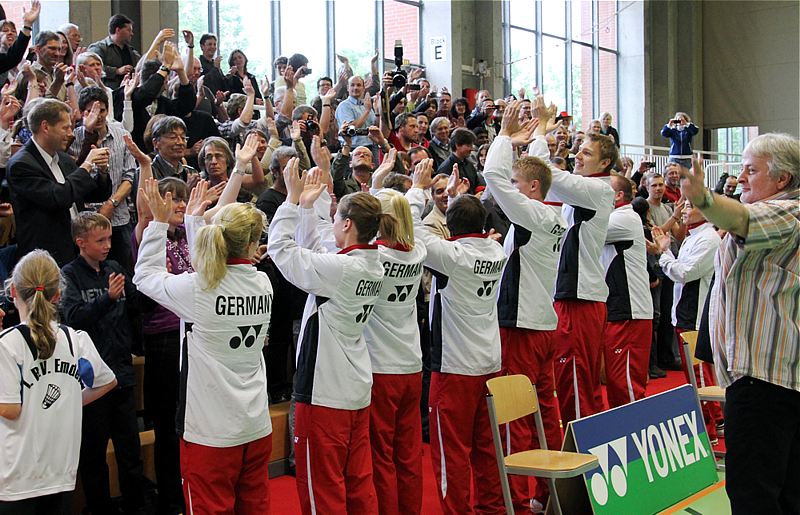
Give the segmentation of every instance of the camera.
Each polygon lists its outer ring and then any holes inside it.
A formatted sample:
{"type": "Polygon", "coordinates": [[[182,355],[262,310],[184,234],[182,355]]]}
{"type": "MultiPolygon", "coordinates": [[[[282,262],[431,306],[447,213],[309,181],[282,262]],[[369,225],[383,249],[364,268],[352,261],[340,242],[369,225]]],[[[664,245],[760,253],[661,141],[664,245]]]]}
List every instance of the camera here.
{"type": "MultiPolygon", "coordinates": [[[[391,72],[392,82],[393,87],[398,90],[406,87],[408,80],[407,72],[402,70],[403,60],[403,46],[401,40],[395,40],[394,53],[394,60],[396,68],[395,70],[391,72]]],[[[420,91],[421,86],[417,84],[408,84],[408,90],[420,91]]]]}
{"type": "Polygon", "coordinates": [[[306,130],[307,133],[313,135],[319,134],[320,130],[320,127],[318,123],[313,120],[309,119],[305,120],[305,124],[306,130]]]}
{"type": "Polygon", "coordinates": [[[358,128],[349,126],[342,131],[344,135],[351,137],[356,136],[365,136],[369,134],[369,130],[366,128],[358,128]]]}
{"type": "Polygon", "coordinates": [[[648,169],[651,169],[656,167],[656,163],[654,162],[644,162],[644,163],[648,169]]]}

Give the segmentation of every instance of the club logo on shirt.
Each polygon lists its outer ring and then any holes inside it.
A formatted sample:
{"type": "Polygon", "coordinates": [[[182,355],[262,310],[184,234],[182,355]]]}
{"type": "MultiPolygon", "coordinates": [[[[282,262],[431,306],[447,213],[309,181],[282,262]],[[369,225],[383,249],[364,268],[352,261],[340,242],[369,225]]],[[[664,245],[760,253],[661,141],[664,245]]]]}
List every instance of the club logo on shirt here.
{"type": "Polygon", "coordinates": [[[251,348],[258,339],[263,324],[259,324],[254,326],[241,326],[237,327],[241,335],[237,335],[232,337],[229,342],[229,346],[233,349],[238,349],[243,342],[246,348],[251,348]]]}
{"type": "Polygon", "coordinates": [[[497,279],[492,281],[483,281],[483,286],[477,290],[477,295],[480,297],[489,297],[492,293],[497,282],[497,279]]]}
{"type": "Polygon", "coordinates": [[[390,302],[404,302],[407,298],[411,291],[414,285],[395,285],[396,292],[391,294],[390,294],[387,300],[390,302]]]}
{"type": "Polygon", "coordinates": [[[57,385],[50,383],[47,388],[44,398],[42,402],[42,406],[45,410],[51,407],[60,397],[61,393],[61,389],[57,385]]]}
{"type": "Polygon", "coordinates": [[[356,323],[366,323],[367,319],[375,307],[372,305],[366,305],[362,307],[362,313],[358,314],[355,319],[356,323]]]}

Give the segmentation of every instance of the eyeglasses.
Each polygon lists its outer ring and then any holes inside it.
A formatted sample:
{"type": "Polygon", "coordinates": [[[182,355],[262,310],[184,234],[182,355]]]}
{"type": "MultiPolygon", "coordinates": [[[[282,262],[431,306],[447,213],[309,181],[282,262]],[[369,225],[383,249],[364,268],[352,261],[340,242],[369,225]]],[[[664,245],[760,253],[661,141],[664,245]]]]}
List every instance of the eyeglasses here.
{"type": "Polygon", "coordinates": [[[187,139],[186,135],[179,135],[175,133],[169,133],[159,136],[159,139],[164,139],[170,141],[187,141],[187,139]]]}

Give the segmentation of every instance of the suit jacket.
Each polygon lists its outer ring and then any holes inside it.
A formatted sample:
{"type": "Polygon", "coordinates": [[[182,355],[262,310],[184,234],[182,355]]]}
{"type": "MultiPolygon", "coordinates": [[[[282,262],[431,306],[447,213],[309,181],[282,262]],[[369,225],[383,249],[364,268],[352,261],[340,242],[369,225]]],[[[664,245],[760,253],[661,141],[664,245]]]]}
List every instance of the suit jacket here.
{"type": "Polygon", "coordinates": [[[469,158],[464,159],[463,161],[458,159],[452,152],[449,157],[437,168],[437,173],[443,173],[450,175],[455,164],[458,164],[459,168],[460,177],[469,179],[470,184],[468,194],[475,194],[476,187],[486,185],[482,175],[477,170],[469,158]]]}
{"type": "Polygon", "coordinates": [[[60,267],[74,259],[76,254],[71,235],[71,223],[70,208],[74,202],[79,205],[84,202],[102,202],[110,197],[112,184],[107,174],[97,174],[96,178],[77,166],[66,152],[58,152],[59,166],[65,178],[65,184],[59,184],[31,139],[9,161],[7,167],[7,178],[17,226],[18,258],[35,249],[40,248],[49,251],[60,267]]]}
{"type": "Polygon", "coordinates": [[[22,31],[20,31],[16,40],[9,49],[7,53],[0,54],[0,72],[5,72],[20,64],[25,56],[30,40],[30,36],[26,36],[22,31]]]}

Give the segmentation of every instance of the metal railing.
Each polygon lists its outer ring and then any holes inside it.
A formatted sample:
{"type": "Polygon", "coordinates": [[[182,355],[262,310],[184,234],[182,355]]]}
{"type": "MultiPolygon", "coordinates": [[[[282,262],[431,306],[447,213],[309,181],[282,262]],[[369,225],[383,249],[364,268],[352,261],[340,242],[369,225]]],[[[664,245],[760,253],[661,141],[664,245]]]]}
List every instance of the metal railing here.
{"type": "MultiPolygon", "coordinates": [[[[741,154],[724,153],[708,151],[695,151],[694,154],[700,154],[703,159],[704,169],[706,176],[707,187],[714,188],[723,173],[738,175],[741,168],[741,154]]],[[[641,159],[656,163],[656,170],[662,170],[669,160],[669,147],[627,144],[622,143],[620,147],[620,155],[633,159],[635,169],[641,159]]]]}

